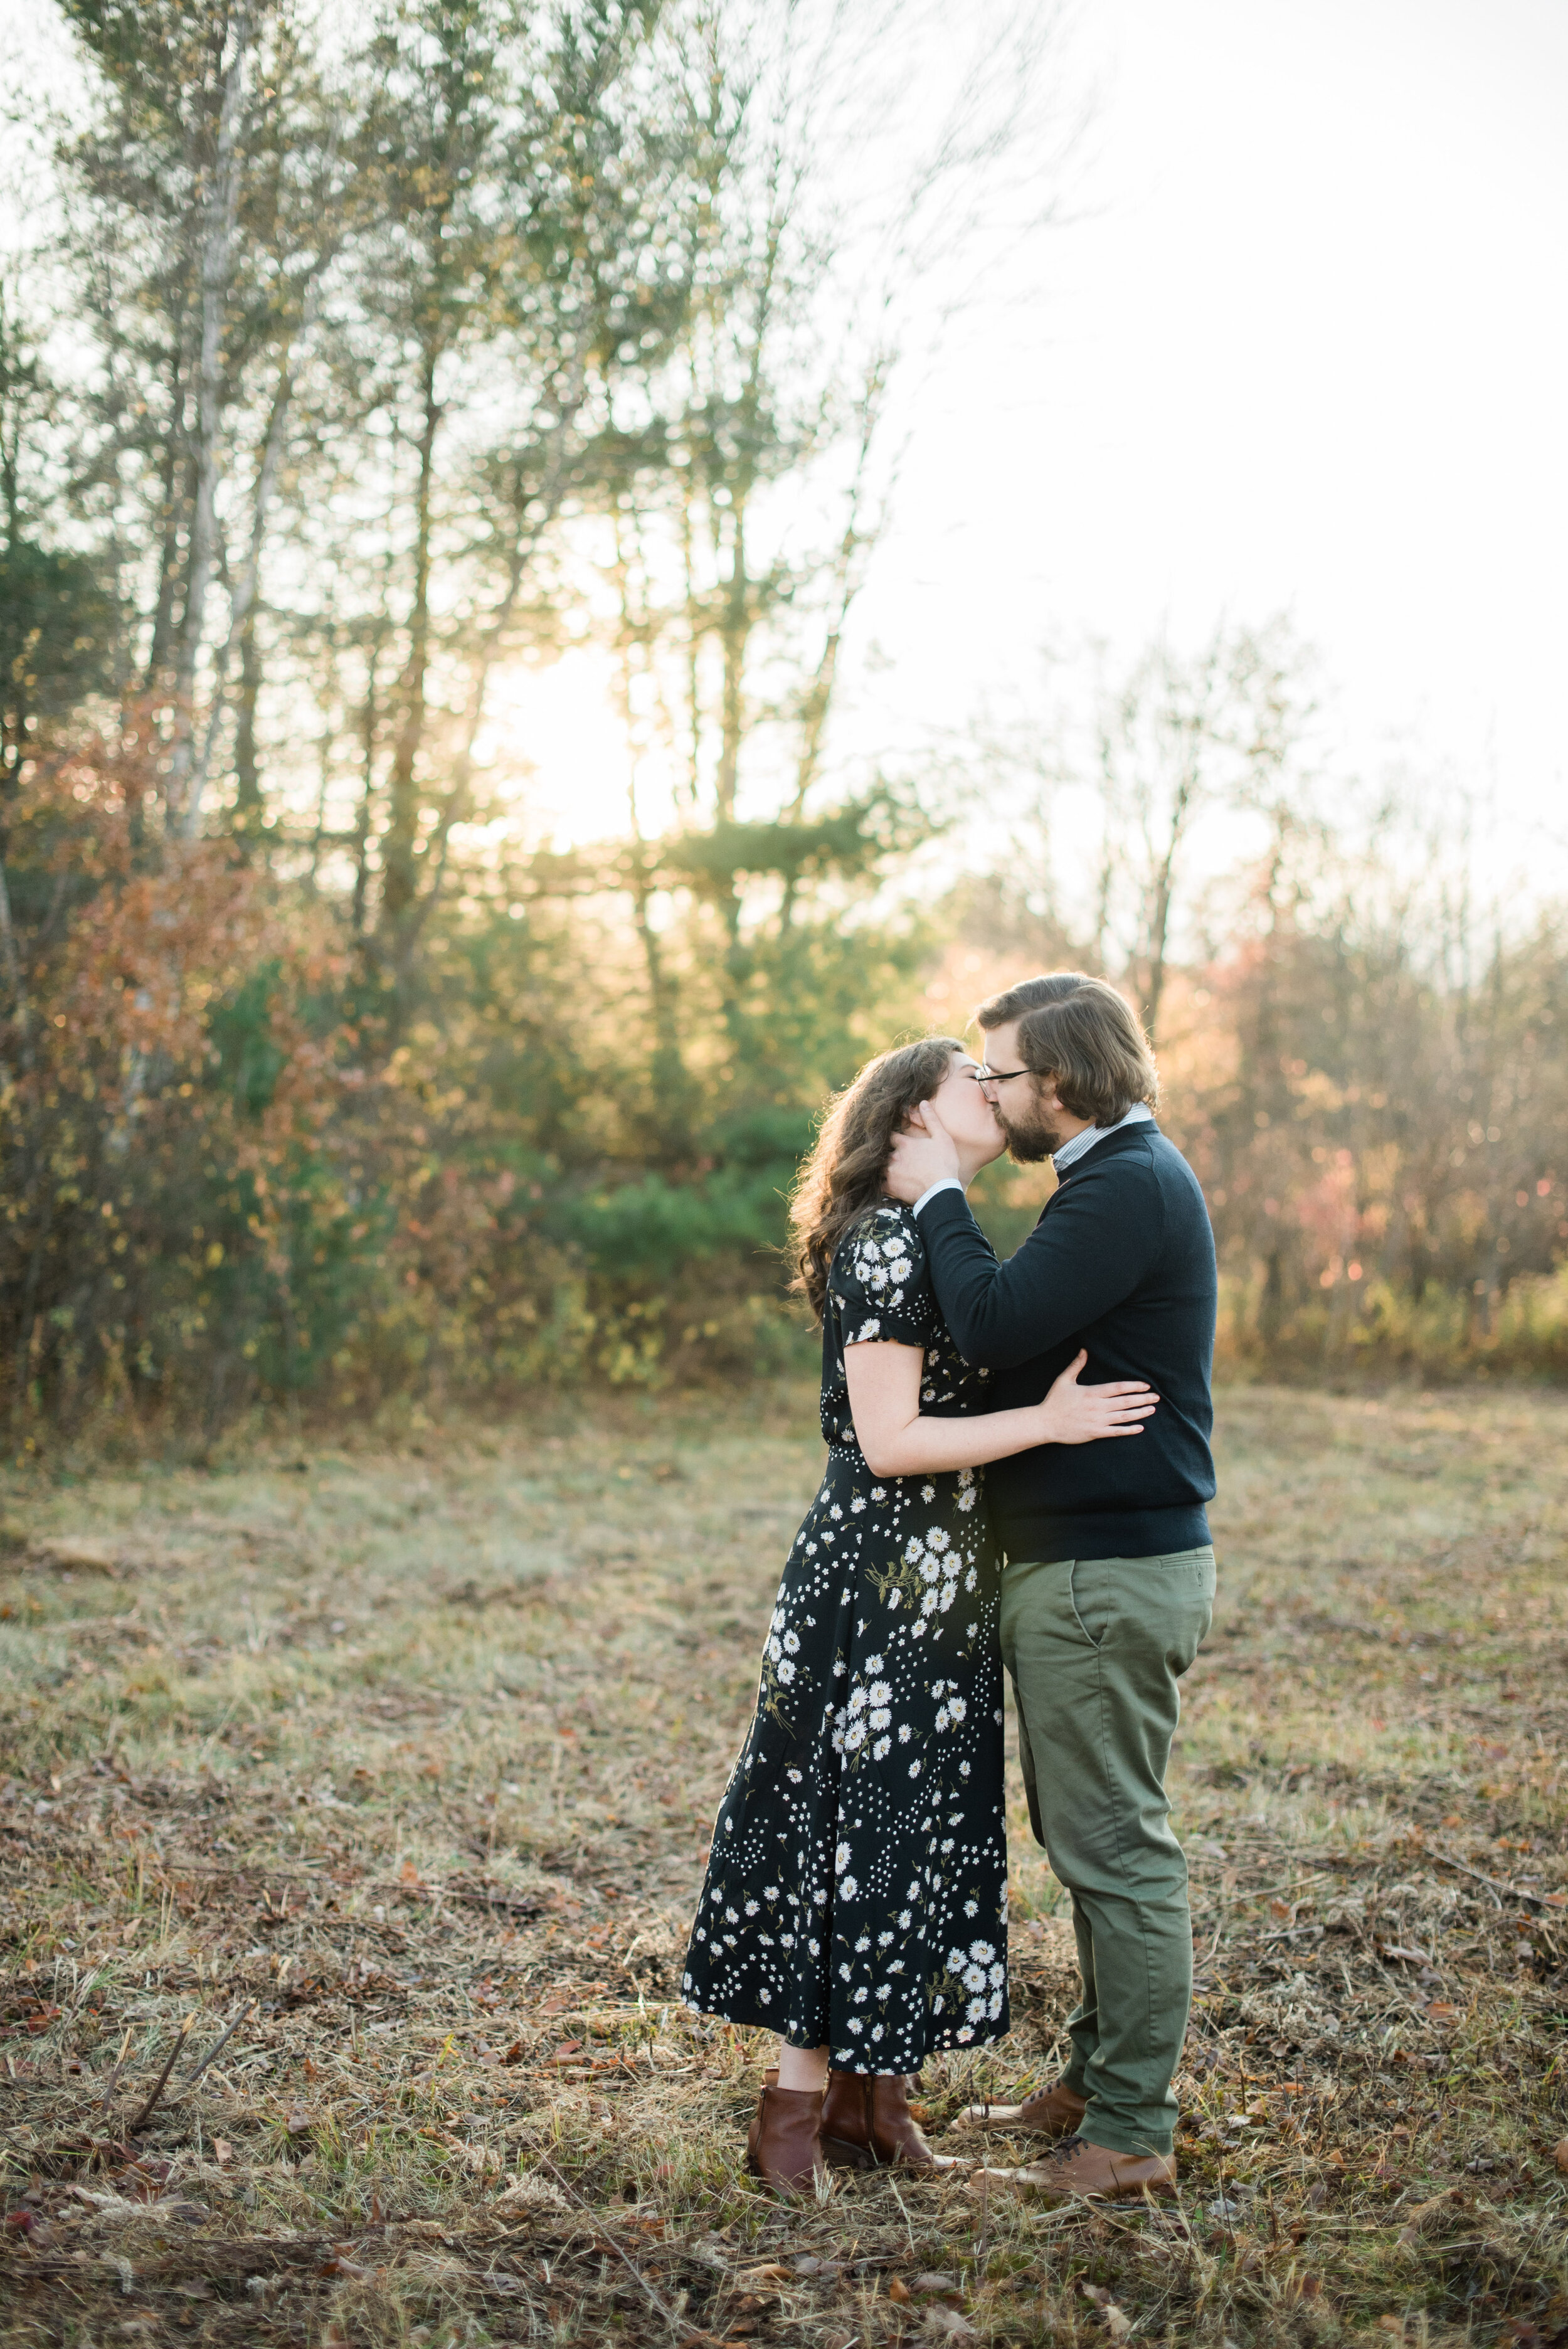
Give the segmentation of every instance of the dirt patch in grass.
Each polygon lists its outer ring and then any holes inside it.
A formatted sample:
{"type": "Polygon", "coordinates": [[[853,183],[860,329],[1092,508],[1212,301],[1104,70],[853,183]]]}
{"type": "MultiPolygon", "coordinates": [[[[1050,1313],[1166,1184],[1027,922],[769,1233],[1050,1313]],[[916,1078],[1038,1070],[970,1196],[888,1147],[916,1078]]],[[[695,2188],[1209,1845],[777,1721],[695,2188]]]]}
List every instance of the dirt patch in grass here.
{"type": "MultiPolygon", "coordinates": [[[[738,2159],[764,2043],[680,2011],[677,1971],[712,1809],[745,1719],[779,1561],[820,1466],[808,1395],[774,1393],[729,1413],[630,1409],[558,1427],[427,1434],[418,1454],[278,1451],[221,1469],[10,1486],[1,1534],[0,2142],[5,2164],[0,2338],[15,2343],[851,2342],[1568,2343],[1568,1846],[1566,1826],[1568,1410],[1560,1399],[1492,1393],[1373,1399],[1247,1390],[1223,1399],[1220,1614],[1191,1681],[1175,1785],[1191,1868],[1200,1990],[1183,2070],[1179,2208],[1060,2212],[974,2178],[843,2177],[822,2204],[785,2210],[743,2178],[738,2159]]],[[[1003,2047],[934,2063],[921,2087],[931,2129],[961,2152],[960,2108],[1050,2075],[1073,1990],[1070,1936],[1018,1801],[1014,1826],[1016,2032],[1003,2047]]]]}

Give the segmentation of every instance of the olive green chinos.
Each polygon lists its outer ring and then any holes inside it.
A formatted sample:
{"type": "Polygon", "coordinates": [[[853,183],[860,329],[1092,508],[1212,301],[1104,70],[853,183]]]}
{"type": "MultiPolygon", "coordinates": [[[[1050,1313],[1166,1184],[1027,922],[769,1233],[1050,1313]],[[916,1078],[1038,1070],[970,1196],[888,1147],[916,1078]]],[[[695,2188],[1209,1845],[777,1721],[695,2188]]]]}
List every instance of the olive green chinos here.
{"type": "Polygon", "coordinates": [[[1165,1556],[1009,1562],[1002,1579],[1001,1644],[1018,1702],[1020,1755],[1035,1834],[1070,1899],[1084,1994],[1068,2025],[1072,2049],[1066,2082],[1088,2101],[1080,2133],[1092,2143],[1128,2154],[1171,2154],[1178,2109],[1171,2088],[1184,2035],[1191,1992],[1191,1947],[1185,1858],[1170,1825],[1165,1779],[1179,1709],[1178,1685],[1210,1628],[1215,1587],[1214,1552],[1207,1547],[1165,1556]]]}

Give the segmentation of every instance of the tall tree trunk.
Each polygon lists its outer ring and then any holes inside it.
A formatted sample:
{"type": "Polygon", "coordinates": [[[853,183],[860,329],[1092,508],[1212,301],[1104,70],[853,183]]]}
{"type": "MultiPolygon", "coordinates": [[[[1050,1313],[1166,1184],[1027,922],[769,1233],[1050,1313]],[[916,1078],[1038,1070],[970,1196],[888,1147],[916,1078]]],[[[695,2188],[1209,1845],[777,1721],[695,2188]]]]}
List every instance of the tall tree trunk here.
{"type": "Polygon", "coordinates": [[[802,819],[808,794],[820,775],[827,721],[830,714],[845,627],[861,583],[861,556],[880,534],[880,522],[862,527],[871,457],[881,414],[885,378],[880,364],[870,371],[860,407],[861,425],[844,523],[832,568],[833,600],[820,656],[800,707],[800,742],[794,788],[786,813],[789,820],[802,819]]]}
{"type": "Polygon", "coordinates": [[[617,517],[615,532],[616,558],[614,574],[621,609],[620,654],[617,669],[620,714],[631,758],[627,792],[630,840],[630,885],[634,920],[644,961],[654,1039],[651,1123],[666,1157],[682,1157],[690,1134],[686,1112],[686,1080],[681,1048],[677,989],[667,968],[650,908],[657,887],[656,872],[647,853],[638,800],[632,686],[634,660],[639,652],[646,664],[650,636],[646,609],[634,615],[631,608],[634,575],[617,517]]]}
{"type": "Polygon", "coordinates": [[[216,155],[201,254],[201,341],[198,384],[195,482],[186,605],[175,678],[176,730],[170,767],[169,798],[177,830],[183,837],[193,837],[200,823],[201,788],[193,704],[205,623],[207,599],[216,564],[218,538],[216,502],[221,460],[223,331],[233,266],[233,243],[239,196],[239,130],[252,24],[248,0],[242,0],[232,21],[232,47],[225,75],[216,155]]]}
{"type": "Polygon", "coordinates": [[[236,781],[234,828],[240,834],[253,832],[259,823],[263,803],[256,736],[256,718],[262,678],[262,660],[255,630],[256,613],[253,605],[246,613],[239,642],[241,682],[236,707],[234,757],[236,781]]]}
{"type": "Polygon", "coordinates": [[[717,779],[717,813],[721,821],[734,818],[738,792],[739,758],[744,734],[744,683],[750,620],[744,502],[738,492],[732,511],[731,568],[725,615],[719,630],[722,657],[722,690],[719,757],[717,779]]]}
{"type": "Polygon", "coordinates": [[[1178,864],[1191,822],[1199,805],[1202,781],[1196,748],[1174,788],[1165,840],[1150,877],[1145,895],[1146,916],[1147,972],[1143,1008],[1144,1025],[1151,1041],[1156,1041],[1167,972],[1178,864]]]}
{"type": "Polygon", "coordinates": [[[7,875],[4,857],[0,854],[0,959],[15,1008],[20,1063],[25,1072],[31,1072],[35,1061],[31,1010],[15,932],[7,875]]]}
{"type": "MultiPolygon", "coordinates": [[[[725,616],[720,628],[722,671],[719,758],[717,776],[716,812],[718,821],[734,821],[738,790],[738,767],[745,730],[745,674],[752,617],[749,599],[743,494],[737,490],[733,510],[731,576],[725,616]]],[[[732,873],[718,904],[727,938],[723,972],[724,1010],[730,1039],[738,1046],[742,1040],[741,993],[747,973],[747,956],[741,935],[741,896],[732,873]]]]}
{"type": "Polygon", "coordinates": [[[441,810],[422,860],[428,876],[423,893],[407,912],[396,952],[395,968],[399,986],[407,982],[422,931],[438,900],[447,868],[452,826],[466,821],[469,810],[474,753],[484,715],[489,680],[503,649],[531,558],[557,513],[567,479],[567,437],[579,411],[585,387],[581,356],[573,369],[575,391],[571,402],[562,401],[553,432],[551,460],[531,492],[520,477],[514,481],[508,546],[506,584],[500,602],[493,607],[473,658],[464,726],[441,810]]]}
{"type": "MultiPolygon", "coordinates": [[[[0,506],[4,512],[5,554],[14,562],[21,544],[20,488],[21,426],[20,400],[11,398],[12,380],[6,347],[5,314],[0,307],[0,506]]],[[[26,646],[12,655],[12,674],[8,679],[0,678],[0,783],[8,794],[19,783],[26,730],[26,646]]],[[[7,968],[15,968],[15,952],[7,898],[0,894],[0,909],[7,968]]],[[[0,835],[0,859],[4,854],[4,838],[0,835]]]]}
{"type": "Polygon", "coordinates": [[[1179,794],[1177,810],[1165,852],[1153,875],[1147,929],[1148,957],[1143,1010],[1144,1025],[1151,1043],[1156,1042],[1166,976],[1174,883],[1174,864],[1180,840],[1185,790],[1179,794]]]}
{"type": "Polygon", "coordinates": [[[630,794],[633,802],[632,884],[634,916],[645,970],[654,1037],[652,1125],[666,1158],[685,1157],[690,1144],[690,1125],[687,1114],[687,1079],[681,1046],[678,990],[665,965],[659,935],[650,916],[655,883],[637,823],[634,784],[630,794]]]}
{"type": "Polygon", "coordinates": [[[321,855],[326,834],[326,819],[332,779],[332,754],[337,732],[327,711],[336,698],[336,680],[335,669],[329,690],[322,696],[324,718],[318,746],[318,790],[310,859],[306,878],[306,888],[312,896],[316,893],[321,855]]]}
{"type": "Polygon", "coordinates": [[[690,754],[685,776],[676,781],[677,801],[683,799],[688,811],[695,813],[700,799],[703,732],[702,666],[703,632],[699,618],[696,568],[696,545],[689,481],[680,502],[682,556],[686,590],[686,693],[690,754]]]}
{"type": "Polygon", "coordinates": [[[366,688],[361,720],[363,782],[354,831],[354,878],[351,911],[351,930],[357,947],[362,946],[366,938],[369,879],[369,854],[375,792],[375,772],[380,725],[378,689],[381,636],[379,627],[369,643],[366,655],[366,688]]]}
{"type": "MultiPolygon", "coordinates": [[[[845,521],[832,570],[834,596],[820,655],[799,709],[800,740],[793,793],[784,811],[785,821],[803,821],[808,795],[820,774],[827,728],[848,617],[861,583],[860,555],[879,535],[878,528],[863,529],[861,520],[873,440],[880,414],[881,371],[872,369],[861,407],[861,429],[845,521]]],[[[785,880],[779,914],[781,931],[792,925],[798,880],[793,873],[785,880]]]]}
{"type": "Polygon", "coordinates": [[[261,559],[271,506],[284,454],[300,351],[315,319],[323,272],[330,254],[324,251],[313,270],[295,329],[285,342],[254,487],[246,554],[232,589],[229,633],[214,656],[211,708],[190,784],[191,804],[198,807],[208,778],[225,706],[229,669],[236,647],[241,652],[244,699],[235,752],[237,775],[236,828],[253,823],[260,802],[259,775],[255,758],[254,713],[260,670],[255,637],[255,607],[259,586],[261,559]]]}
{"type": "Polygon", "coordinates": [[[394,947],[417,896],[418,800],[416,771],[425,728],[430,640],[431,526],[435,451],[441,415],[435,391],[438,349],[431,344],[424,354],[421,376],[421,425],[416,498],[416,543],[408,650],[398,689],[399,719],[389,782],[387,827],[383,844],[382,923],[394,947]]]}
{"type": "Polygon", "coordinates": [[[171,358],[168,421],[160,471],[159,582],[143,681],[143,690],[155,693],[168,668],[174,635],[174,616],[181,560],[181,533],[190,508],[191,468],[185,418],[187,393],[183,365],[183,319],[171,358]]]}

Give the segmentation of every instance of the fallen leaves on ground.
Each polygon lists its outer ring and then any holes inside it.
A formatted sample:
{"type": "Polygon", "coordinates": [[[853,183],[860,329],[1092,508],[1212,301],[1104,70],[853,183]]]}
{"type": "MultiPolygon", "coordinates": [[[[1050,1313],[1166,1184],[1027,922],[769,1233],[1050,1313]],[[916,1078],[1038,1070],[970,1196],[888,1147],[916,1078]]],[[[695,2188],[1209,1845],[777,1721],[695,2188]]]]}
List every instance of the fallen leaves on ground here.
{"type": "MultiPolygon", "coordinates": [[[[825,2201],[781,2207],[744,2177],[740,2154],[767,2041],[681,2011],[679,1962],[713,1806],[748,1712],[779,1556],[736,1507],[803,1503],[820,1455],[749,1402],[743,1417],[593,1419],[490,1454],[455,1436],[438,1460],[324,1454],[304,1477],[250,1461],[231,1474],[96,1483],[105,1554],[137,1561],[129,1579],[38,1573],[33,1537],[88,1540],[80,1494],[17,1489],[0,1686],[0,1910],[5,2192],[0,2338],[47,2349],[132,2323],[235,2349],[563,2336],[590,2349],[716,2340],[808,2349],[923,2342],[1347,2340],[1400,2307],[1427,2344],[1568,2341],[1560,2259],[1568,2172],[1558,2098],[1564,1994],[1563,1561],[1568,1427],[1555,1398],[1369,1399],[1252,1393],[1222,1399],[1222,1594],[1214,1636],[1188,1680],[1174,1789],[1192,1873],[1197,1996],[1181,2082],[1180,2210],[1055,2210],[966,2178],[839,2173],[825,2201]],[[174,2048],[165,2096],[138,2137],[129,2127],[174,2048]],[[1413,1515],[1402,1463],[1418,1442],[1428,1474],[1413,1515]],[[681,1479],[652,1473],[678,1442],[681,1479]],[[446,1604],[469,1580],[486,1604],[446,1604]]],[[[920,2102],[939,2145],[963,2109],[1052,2078],[1076,1988],[1071,1927],[1014,1803],[1013,2037],[928,2064],[920,2102]]],[[[1000,2138],[998,2168],[1037,2157],[1037,2140],[1000,2138]]]]}

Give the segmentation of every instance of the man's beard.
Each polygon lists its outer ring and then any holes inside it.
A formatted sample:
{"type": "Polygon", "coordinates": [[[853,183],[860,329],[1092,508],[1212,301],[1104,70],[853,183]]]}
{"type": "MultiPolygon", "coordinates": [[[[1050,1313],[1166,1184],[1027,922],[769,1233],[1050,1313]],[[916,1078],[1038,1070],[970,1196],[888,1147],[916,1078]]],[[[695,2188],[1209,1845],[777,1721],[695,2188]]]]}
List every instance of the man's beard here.
{"type": "Polygon", "coordinates": [[[1016,1163],[1026,1164],[1039,1164],[1061,1147],[1066,1137],[1054,1118],[1040,1107],[1036,1092],[1019,1115],[1010,1115],[1005,1102],[998,1101],[996,1112],[1006,1139],[1008,1153],[1016,1163]]]}

